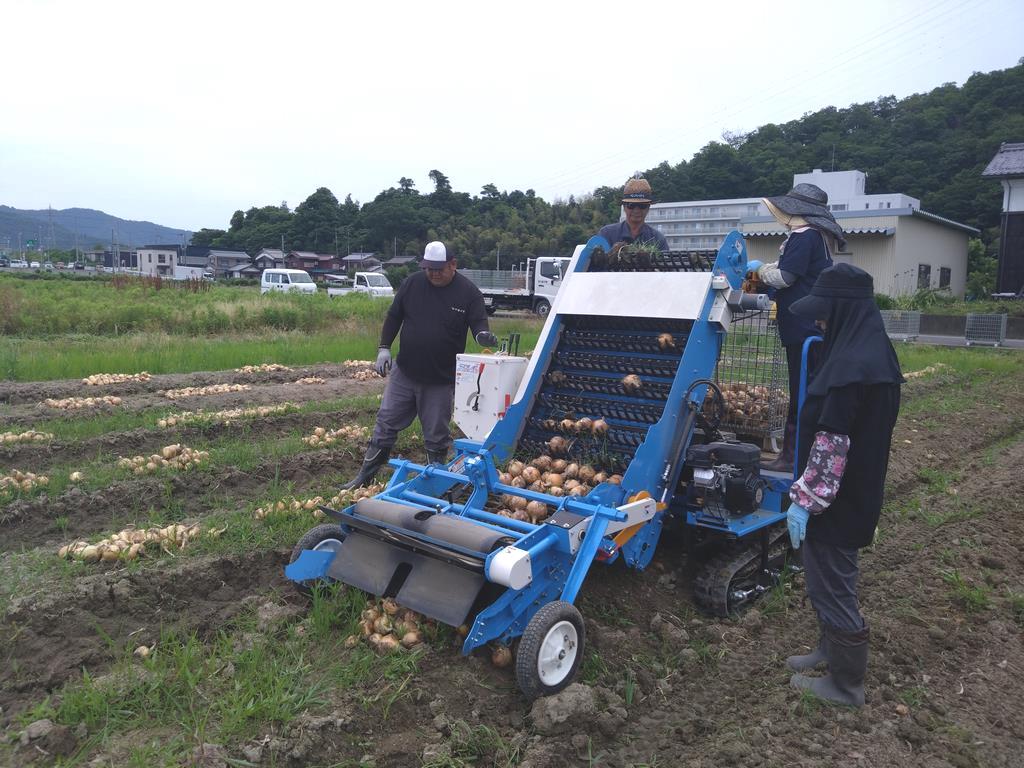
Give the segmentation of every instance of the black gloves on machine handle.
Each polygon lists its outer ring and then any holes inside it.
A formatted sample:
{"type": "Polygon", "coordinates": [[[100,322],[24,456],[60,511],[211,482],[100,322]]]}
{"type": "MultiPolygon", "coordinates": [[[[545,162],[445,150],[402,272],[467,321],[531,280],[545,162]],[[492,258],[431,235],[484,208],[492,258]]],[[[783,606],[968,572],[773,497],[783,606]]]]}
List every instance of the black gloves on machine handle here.
{"type": "Polygon", "coordinates": [[[484,347],[495,347],[499,345],[499,341],[495,334],[494,334],[487,329],[476,334],[475,338],[478,344],[484,347]]]}

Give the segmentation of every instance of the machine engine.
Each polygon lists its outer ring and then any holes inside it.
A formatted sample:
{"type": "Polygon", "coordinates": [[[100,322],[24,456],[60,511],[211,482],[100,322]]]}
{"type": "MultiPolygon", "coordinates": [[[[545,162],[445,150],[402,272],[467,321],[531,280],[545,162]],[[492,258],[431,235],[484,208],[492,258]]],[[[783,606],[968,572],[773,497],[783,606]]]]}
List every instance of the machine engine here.
{"type": "Polygon", "coordinates": [[[761,450],[754,444],[735,442],[713,442],[708,444],[690,446],[686,458],[686,467],[691,471],[689,485],[691,501],[704,507],[707,512],[723,517],[744,515],[755,511],[761,505],[766,484],[760,475],[761,450]]]}

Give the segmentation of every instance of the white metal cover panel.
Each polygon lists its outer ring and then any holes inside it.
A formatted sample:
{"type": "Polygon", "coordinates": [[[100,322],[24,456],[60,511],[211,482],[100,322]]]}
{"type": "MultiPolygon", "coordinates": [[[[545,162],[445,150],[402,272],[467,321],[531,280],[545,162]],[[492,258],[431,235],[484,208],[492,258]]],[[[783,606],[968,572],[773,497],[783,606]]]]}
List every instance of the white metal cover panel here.
{"type": "Polygon", "coordinates": [[[456,370],[454,420],[459,428],[471,439],[478,440],[485,438],[499,418],[504,414],[511,404],[529,361],[523,357],[464,353],[457,356],[456,370]]]}
{"type": "Polygon", "coordinates": [[[605,316],[654,318],[697,319],[710,287],[712,276],[711,272],[691,273],[639,273],[618,272],[614,273],[573,273],[561,288],[552,311],[561,314],[593,314],[605,316]]]}

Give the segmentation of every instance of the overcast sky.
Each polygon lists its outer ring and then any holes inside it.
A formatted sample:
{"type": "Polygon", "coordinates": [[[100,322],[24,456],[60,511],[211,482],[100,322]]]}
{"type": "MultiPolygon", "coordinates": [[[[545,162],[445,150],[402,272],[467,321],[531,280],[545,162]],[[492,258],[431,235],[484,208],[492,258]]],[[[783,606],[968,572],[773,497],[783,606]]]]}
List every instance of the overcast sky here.
{"type": "MultiPolygon", "coordinates": [[[[430,169],[441,169],[456,190],[477,194],[486,182],[505,190],[532,188],[549,200],[621,183],[635,170],[686,159],[725,131],[746,132],[768,122],[785,122],[830,105],[841,107],[887,95],[902,97],[1017,63],[1024,54],[1024,3],[1020,0],[920,0],[669,2],[386,2],[291,2],[7,0],[3,2],[4,87],[0,93],[0,203],[20,208],[82,207],[186,229],[225,228],[233,211],[285,201],[293,208],[321,185],[364,202],[407,175],[423,193],[431,191],[430,169]]],[[[750,190],[756,196],[785,190],[750,190]]]]}

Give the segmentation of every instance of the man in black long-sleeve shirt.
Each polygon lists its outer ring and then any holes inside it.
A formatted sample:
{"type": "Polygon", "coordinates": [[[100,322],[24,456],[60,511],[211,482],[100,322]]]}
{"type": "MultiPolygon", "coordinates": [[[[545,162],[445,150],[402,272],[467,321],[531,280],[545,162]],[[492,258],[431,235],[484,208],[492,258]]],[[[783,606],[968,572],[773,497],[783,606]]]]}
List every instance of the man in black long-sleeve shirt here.
{"type": "Polygon", "coordinates": [[[498,339],[490,332],[482,293],[472,282],[457,273],[457,264],[443,243],[436,241],[427,244],[422,262],[423,272],[409,276],[400,286],[383,324],[376,365],[378,374],[389,377],[371,439],[359,475],[343,488],[352,488],[367,484],[387,461],[399,433],[420,417],[429,463],[445,463],[451,443],[449,425],[453,410],[456,355],[465,351],[467,329],[482,346],[494,346],[498,339]],[[392,366],[391,345],[400,332],[400,349],[396,364],[392,366]]]}

